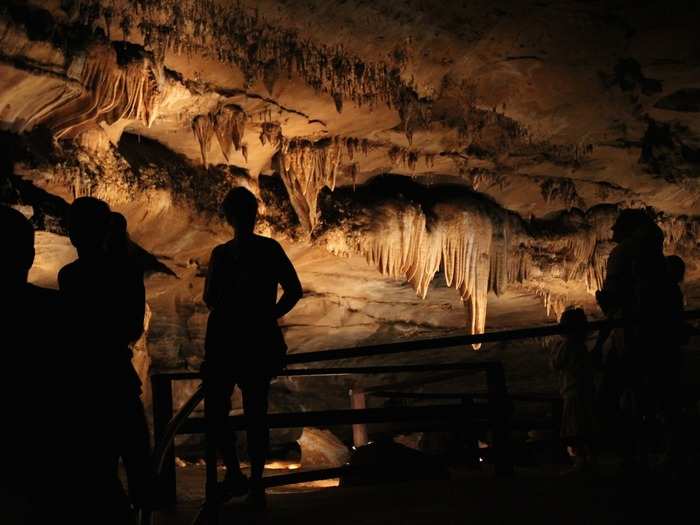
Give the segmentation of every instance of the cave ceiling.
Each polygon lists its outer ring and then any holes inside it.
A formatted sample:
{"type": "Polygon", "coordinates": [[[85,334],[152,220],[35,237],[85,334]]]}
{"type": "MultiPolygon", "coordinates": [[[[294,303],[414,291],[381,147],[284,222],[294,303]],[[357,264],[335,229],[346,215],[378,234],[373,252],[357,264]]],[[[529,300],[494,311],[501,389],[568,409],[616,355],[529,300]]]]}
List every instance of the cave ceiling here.
{"type": "MultiPolygon", "coordinates": [[[[309,296],[289,329],[312,325],[337,329],[334,338],[314,339],[299,329],[299,344],[319,346],[359,341],[393,324],[449,329],[485,330],[487,296],[507,324],[516,324],[496,297],[509,296],[515,309],[529,295],[555,313],[573,301],[585,301],[600,284],[610,246],[610,227],[621,207],[651,207],[666,235],[666,250],[685,256],[691,282],[697,280],[700,197],[700,5],[691,1],[652,2],[508,1],[376,1],[57,0],[2,3],[0,10],[0,128],[18,138],[18,174],[4,200],[29,209],[45,240],[34,274],[44,280],[72,253],[62,239],[65,204],[77,195],[97,194],[128,215],[131,231],[153,268],[151,301],[168,314],[153,317],[152,330],[199,345],[205,314],[198,295],[209,249],[228,235],[217,214],[220,200],[230,186],[248,186],[263,201],[263,231],[284,241],[299,268],[309,296]],[[355,326],[354,337],[343,335],[342,326],[355,326]]],[[[540,319],[522,314],[521,323],[540,319]]]]}

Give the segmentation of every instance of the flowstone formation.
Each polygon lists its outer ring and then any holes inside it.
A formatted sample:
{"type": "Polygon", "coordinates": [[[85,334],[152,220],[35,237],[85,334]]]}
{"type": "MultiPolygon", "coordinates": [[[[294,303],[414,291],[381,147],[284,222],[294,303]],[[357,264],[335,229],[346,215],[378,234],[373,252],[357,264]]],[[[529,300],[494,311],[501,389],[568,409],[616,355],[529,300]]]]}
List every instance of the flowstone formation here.
{"type": "Polygon", "coordinates": [[[0,198],[31,216],[46,245],[38,254],[43,277],[66,261],[65,209],[72,198],[95,194],[126,215],[134,241],[154,271],[147,284],[152,315],[148,349],[156,366],[198,366],[207,312],[200,297],[210,249],[230,235],[218,212],[222,198],[234,185],[248,188],[261,200],[260,232],[282,240],[299,269],[308,295],[288,320],[287,334],[292,351],[462,331],[479,334],[490,326],[517,326],[536,319],[534,312],[516,310],[525,296],[555,318],[569,305],[581,303],[595,314],[593,293],[601,287],[612,243],[610,228],[623,208],[645,208],[664,231],[666,253],[682,255],[688,265],[688,303],[696,304],[700,249],[700,130],[696,30],[700,8],[678,1],[666,6],[594,3],[497,1],[451,2],[397,2],[156,0],[14,1],[0,5],[0,127],[16,166],[1,177],[0,198]]]}

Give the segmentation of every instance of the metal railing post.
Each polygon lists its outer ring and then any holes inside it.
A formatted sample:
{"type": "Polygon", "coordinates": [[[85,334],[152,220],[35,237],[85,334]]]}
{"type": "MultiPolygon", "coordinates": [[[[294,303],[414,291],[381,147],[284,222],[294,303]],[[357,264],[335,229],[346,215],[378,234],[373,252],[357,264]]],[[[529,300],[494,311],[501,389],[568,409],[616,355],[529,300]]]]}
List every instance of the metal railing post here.
{"type": "MultiPolygon", "coordinates": [[[[354,446],[358,448],[369,443],[367,428],[366,423],[352,424],[353,442],[354,446]]],[[[366,409],[366,397],[364,391],[357,389],[351,389],[349,392],[351,400],[351,409],[366,409]]]]}
{"type": "MultiPolygon", "coordinates": [[[[151,380],[153,410],[154,442],[159,443],[164,437],[168,423],[173,416],[172,384],[170,377],[153,374],[151,380]]],[[[156,481],[155,493],[156,503],[160,506],[174,506],[176,502],[176,471],[174,446],[167,451],[164,459],[163,468],[156,481]]]]}

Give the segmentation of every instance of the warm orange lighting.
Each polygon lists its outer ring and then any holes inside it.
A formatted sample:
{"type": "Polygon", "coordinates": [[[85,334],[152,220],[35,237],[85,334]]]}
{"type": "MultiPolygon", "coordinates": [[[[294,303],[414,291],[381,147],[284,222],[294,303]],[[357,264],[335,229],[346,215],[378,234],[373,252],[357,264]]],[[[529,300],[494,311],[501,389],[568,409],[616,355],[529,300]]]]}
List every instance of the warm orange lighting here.
{"type": "Polygon", "coordinates": [[[301,468],[301,463],[292,463],[284,461],[271,461],[273,462],[266,463],[265,466],[266,469],[277,470],[295,470],[301,468]]]}

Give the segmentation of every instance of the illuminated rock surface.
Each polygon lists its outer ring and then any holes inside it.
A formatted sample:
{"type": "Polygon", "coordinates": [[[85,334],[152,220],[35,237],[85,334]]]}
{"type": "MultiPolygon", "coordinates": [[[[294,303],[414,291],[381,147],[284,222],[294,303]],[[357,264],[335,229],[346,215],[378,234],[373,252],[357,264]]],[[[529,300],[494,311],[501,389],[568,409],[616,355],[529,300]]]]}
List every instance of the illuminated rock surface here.
{"type": "MultiPolygon", "coordinates": [[[[240,184],[252,190],[263,204],[260,231],[280,239],[297,267],[307,295],[284,322],[291,352],[538,324],[555,317],[569,304],[583,304],[590,313],[597,314],[592,294],[601,285],[611,244],[610,228],[620,208],[650,206],[666,235],[666,252],[682,255],[688,266],[686,291],[690,307],[699,304],[700,172],[699,53],[696,36],[700,8],[685,1],[640,8],[636,2],[607,3],[490,1],[444,3],[408,2],[150,0],[31,1],[0,6],[0,127],[18,157],[17,178],[2,181],[2,200],[23,207],[40,230],[33,281],[51,286],[57,270],[75,256],[65,235],[65,205],[78,195],[100,196],[128,217],[130,232],[149,264],[148,301],[152,313],[146,346],[152,365],[170,368],[199,366],[207,311],[200,297],[210,249],[229,235],[216,212],[227,189],[240,184]]],[[[539,342],[519,347],[490,346],[495,354],[510,360],[509,379],[524,388],[549,385],[539,342]]],[[[345,382],[316,382],[339,392],[333,403],[346,404],[345,382]]],[[[433,353],[432,359],[455,359],[446,351],[433,353]]],[[[192,389],[184,385],[177,393],[182,398],[192,389]]],[[[308,406],[323,405],[310,394],[308,406]]]]}

